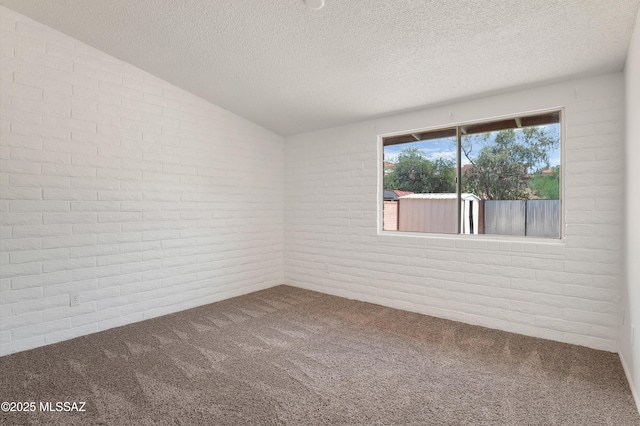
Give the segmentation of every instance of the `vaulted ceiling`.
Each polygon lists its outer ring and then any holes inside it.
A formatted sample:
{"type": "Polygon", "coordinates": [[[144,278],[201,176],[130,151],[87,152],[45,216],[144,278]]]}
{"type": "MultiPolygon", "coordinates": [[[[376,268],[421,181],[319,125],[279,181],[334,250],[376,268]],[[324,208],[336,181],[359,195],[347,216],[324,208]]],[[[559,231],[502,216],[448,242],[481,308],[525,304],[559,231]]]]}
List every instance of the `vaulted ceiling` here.
{"type": "Polygon", "coordinates": [[[4,5],[153,74],[284,136],[354,122],[359,120],[547,82],[622,70],[639,6],[640,0],[473,0],[451,1],[419,0],[327,0],[324,8],[312,11],[299,0],[0,0],[4,5]]]}

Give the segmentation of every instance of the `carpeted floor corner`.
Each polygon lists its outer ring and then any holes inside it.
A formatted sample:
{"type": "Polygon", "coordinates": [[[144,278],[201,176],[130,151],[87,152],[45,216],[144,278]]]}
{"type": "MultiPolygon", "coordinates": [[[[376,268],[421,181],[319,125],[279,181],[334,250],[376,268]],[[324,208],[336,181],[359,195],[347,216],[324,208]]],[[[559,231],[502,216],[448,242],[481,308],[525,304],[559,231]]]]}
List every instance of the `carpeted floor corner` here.
{"type": "Polygon", "coordinates": [[[616,354],[457,323],[281,285],[263,291],[37,349],[0,358],[0,400],[30,402],[86,402],[85,412],[51,412],[41,411],[0,413],[0,424],[211,425],[640,425],[640,420],[619,360],[616,354]]]}

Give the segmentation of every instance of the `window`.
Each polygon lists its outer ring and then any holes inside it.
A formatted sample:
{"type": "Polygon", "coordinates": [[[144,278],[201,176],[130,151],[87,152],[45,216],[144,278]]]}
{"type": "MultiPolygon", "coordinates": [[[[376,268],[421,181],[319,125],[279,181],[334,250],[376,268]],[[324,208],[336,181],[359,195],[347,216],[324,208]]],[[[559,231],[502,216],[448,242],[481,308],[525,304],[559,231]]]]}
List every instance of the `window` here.
{"type": "Polygon", "coordinates": [[[383,231],[421,232],[451,234],[483,234],[525,236],[543,238],[560,238],[561,209],[560,110],[510,118],[383,137],[383,231]]]}

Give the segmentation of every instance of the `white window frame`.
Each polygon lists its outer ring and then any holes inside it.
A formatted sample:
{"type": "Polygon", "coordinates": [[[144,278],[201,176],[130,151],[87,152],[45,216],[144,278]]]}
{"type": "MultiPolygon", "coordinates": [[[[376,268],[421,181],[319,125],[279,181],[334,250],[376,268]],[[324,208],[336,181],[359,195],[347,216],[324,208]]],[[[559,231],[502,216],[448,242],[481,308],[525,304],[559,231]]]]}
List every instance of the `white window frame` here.
{"type": "MultiPolygon", "coordinates": [[[[566,235],[565,210],[565,189],[566,162],[565,158],[566,118],[565,107],[561,106],[497,116],[462,121],[379,134],[377,138],[378,168],[377,203],[377,234],[381,236],[413,237],[424,238],[446,238],[478,240],[519,241],[525,242],[564,243],[566,235]],[[447,129],[456,128],[538,115],[548,114],[548,113],[558,112],[560,116],[559,120],[560,132],[559,138],[560,148],[560,186],[559,190],[560,208],[560,216],[559,220],[560,228],[558,238],[531,237],[511,235],[489,234],[438,233],[422,232],[412,232],[383,229],[384,221],[384,142],[388,138],[416,133],[431,132],[447,129]]],[[[460,170],[460,148],[458,139],[457,172],[459,177],[460,170]]],[[[459,188],[456,193],[462,194],[459,188]]]]}

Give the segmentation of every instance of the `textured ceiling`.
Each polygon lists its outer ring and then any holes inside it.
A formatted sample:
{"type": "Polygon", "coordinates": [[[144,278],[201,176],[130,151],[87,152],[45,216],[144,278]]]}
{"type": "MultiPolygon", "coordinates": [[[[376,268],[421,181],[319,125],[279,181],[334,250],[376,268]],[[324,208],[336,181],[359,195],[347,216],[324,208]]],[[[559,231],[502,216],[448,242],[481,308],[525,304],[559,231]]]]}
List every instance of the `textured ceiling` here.
{"type": "Polygon", "coordinates": [[[0,0],[4,5],[149,72],[282,135],[286,135],[353,122],[367,118],[548,81],[622,70],[640,0],[465,0],[459,1],[413,0],[328,0],[322,10],[309,10],[301,0],[0,0]]]}

